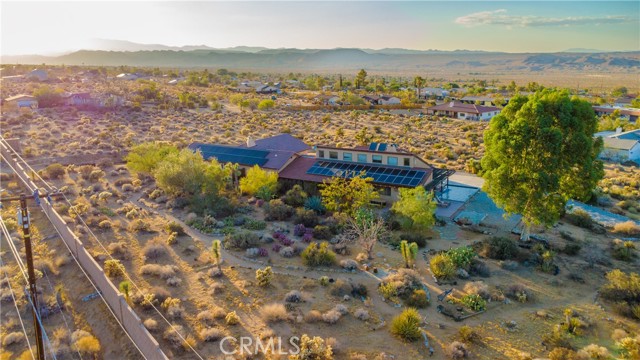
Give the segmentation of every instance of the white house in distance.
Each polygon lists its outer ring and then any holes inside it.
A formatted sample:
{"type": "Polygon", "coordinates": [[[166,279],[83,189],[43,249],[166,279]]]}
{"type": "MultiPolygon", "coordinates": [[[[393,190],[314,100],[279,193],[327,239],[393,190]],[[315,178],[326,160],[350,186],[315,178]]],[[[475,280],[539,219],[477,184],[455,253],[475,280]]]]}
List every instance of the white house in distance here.
{"type": "Polygon", "coordinates": [[[138,79],[138,76],[134,74],[126,73],[122,73],[118,75],[117,74],[116,79],[121,80],[134,80],[138,79]]]}
{"type": "Polygon", "coordinates": [[[440,88],[436,88],[429,87],[425,88],[420,88],[420,98],[426,99],[429,98],[433,97],[438,100],[442,100],[450,95],[450,91],[440,88]]]}
{"type": "Polygon", "coordinates": [[[38,108],[38,102],[36,98],[30,95],[22,94],[14,96],[4,99],[3,105],[3,109],[8,110],[23,108],[27,108],[34,109],[38,108]]]}
{"type": "Polygon", "coordinates": [[[467,104],[457,101],[453,101],[448,103],[438,105],[427,108],[427,114],[447,117],[464,120],[489,120],[500,113],[500,109],[492,106],[484,106],[472,104],[467,104]]]}
{"type": "Polygon", "coordinates": [[[604,144],[604,148],[600,154],[600,158],[617,162],[634,161],[640,164],[640,129],[624,132],[623,133],[619,127],[616,131],[605,131],[594,134],[594,137],[602,137],[604,144]]]}

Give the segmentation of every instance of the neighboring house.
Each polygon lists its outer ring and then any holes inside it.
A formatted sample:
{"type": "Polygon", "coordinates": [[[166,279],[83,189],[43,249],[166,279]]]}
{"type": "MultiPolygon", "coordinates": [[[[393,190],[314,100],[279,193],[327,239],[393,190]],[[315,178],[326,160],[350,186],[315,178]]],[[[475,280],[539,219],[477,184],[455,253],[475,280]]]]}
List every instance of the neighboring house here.
{"type": "Polygon", "coordinates": [[[393,96],[388,96],[384,95],[379,97],[378,103],[381,105],[394,105],[402,103],[400,102],[402,101],[398,98],[393,96]]]}
{"type": "Polygon", "coordinates": [[[20,82],[25,80],[25,76],[23,75],[13,75],[9,76],[4,76],[0,79],[4,82],[4,81],[11,82],[20,82]]]}
{"type": "Polygon", "coordinates": [[[192,150],[199,150],[205,159],[215,158],[222,163],[236,163],[243,169],[249,168],[257,165],[265,169],[278,172],[282,170],[296,156],[307,152],[310,148],[306,143],[288,134],[280,134],[280,135],[258,140],[248,137],[246,144],[236,146],[194,143],[188,146],[192,150]]]}
{"type": "Polygon", "coordinates": [[[429,87],[425,88],[421,88],[420,91],[419,97],[423,99],[434,98],[437,100],[442,100],[447,97],[450,96],[450,92],[444,89],[440,88],[434,88],[429,87]]]}
{"type": "Polygon", "coordinates": [[[68,106],[84,106],[95,105],[96,103],[95,99],[92,98],[90,93],[86,92],[80,93],[70,93],[63,96],[64,100],[64,104],[68,106]]]}
{"type": "Polygon", "coordinates": [[[500,109],[492,106],[484,106],[472,104],[467,104],[455,101],[427,108],[427,114],[441,116],[464,120],[489,120],[500,113],[500,109]]]}
{"type": "Polygon", "coordinates": [[[623,133],[619,127],[616,131],[607,131],[594,134],[594,137],[602,137],[604,145],[602,152],[600,154],[600,158],[617,162],[634,161],[640,164],[640,129],[624,132],[623,133]]]}
{"type": "Polygon", "coordinates": [[[326,105],[335,106],[339,105],[340,99],[340,97],[336,95],[318,95],[315,100],[319,103],[323,105],[326,105]]]}
{"type": "Polygon", "coordinates": [[[378,105],[379,103],[380,97],[375,95],[365,95],[361,98],[372,105],[378,105]]]}
{"type": "Polygon", "coordinates": [[[399,188],[411,188],[422,186],[429,190],[442,188],[453,171],[435,168],[416,155],[402,150],[393,144],[373,143],[368,147],[344,148],[319,145],[315,147],[315,156],[307,155],[299,156],[295,159],[279,173],[279,177],[283,182],[303,184],[307,189],[335,176],[349,178],[362,173],[373,179],[372,183],[378,190],[380,194],[380,201],[384,203],[394,202],[399,198],[399,188]]]}
{"type": "Polygon", "coordinates": [[[605,106],[593,106],[593,109],[598,116],[608,115],[613,113],[618,110],[620,117],[627,120],[631,122],[636,122],[640,116],[640,109],[630,108],[613,107],[605,106]]]}
{"type": "Polygon", "coordinates": [[[48,75],[46,71],[41,69],[36,69],[34,70],[33,70],[26,75],[27,78],[33,78],[39,81],[44,81],[48,80],[48,75]]]}
{"type": "Polygon", "coordinates": [[[36,98],[30,95],[21,94],[4,99],[4,106],[7,108],[31,108],[33,109],[38,108],[38,102],[36,98]]]}
{"type": "Polygon", "coordinates": [[[481,105],[492,106],[493,104],[493,98],[492,98],[488,96],[468,96],[461,97],[460,102],[468,104],[476,104],[481,105]]]}
{"type": "Polygon", "coordinates": [[[134,74],[128,73],[122,73],[118,75],[117,74],[116,79],[121,80],[134,80],[138,79],[138,76],[134,74]]]}
{"type": "Polygon", "coordinates": [[[617,107],[629,107],[634,99],[635,99],[635,97],[627,96],[619,98],[618,98],[614,100],[614,106],[617,107]]]}
{"type": "Polygon", "coordinates": [[[280,93],[280,89],[278,87],[274,86],[264,85],[260,85],[255,88],[256,93],[263,94],[267,94],[280,93]]]}
{"type": "Polygon", "coordinates": [[[110,93],[105,94],[101,95],[96,99],[96,102],[99,106],[108,108],[117,107],[123,106],[125,104],[125,100],[122,96],[110,93]]]}

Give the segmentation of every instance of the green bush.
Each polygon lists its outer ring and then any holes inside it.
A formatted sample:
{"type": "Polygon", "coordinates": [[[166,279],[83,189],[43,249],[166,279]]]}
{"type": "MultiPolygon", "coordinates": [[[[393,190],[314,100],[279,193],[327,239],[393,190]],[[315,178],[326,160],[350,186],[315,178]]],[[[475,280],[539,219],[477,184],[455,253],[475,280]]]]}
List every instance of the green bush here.
{"type": "Polygon", "coordinates": [[[326,209],[321,198],[317,196],[313,196],[308,198],[304,201],[304,205],[305,209],[313,210],[314,211],[319,214],[325,213],[326,209]]]}
{"type": "Polygon", "coordinates": [[[571,213],[567,213],[565,216],[566,220],[573,225],[587,229],[593,228],[594,222],[590,215],[585,211],[581,209],[576,209],[571,213]]]}
{"type": "Polygon", "coordinates": [[[411,307],[420,308],[426,308],[429,304],[425,290],[420,289],[418,290],[414,290],[412,294],[410,295],[406,301],[406,305],[411,307]]]}
{"type": "Polygon", "coordinates": [[[276,221],[289,220],[294,212],[293,207],[285,204],[279,199],[274,199],[269,202],[265,208],[266,220],[278,220],[276,221]]]}
{"type": "Polygon", "coordinates": [[[293,220],[293,224],[302,224],[308,228],[312,228],[318,224],[318,215],[312,210],[301,208],[297,208],[293,220]]]}
{"type": "Polygon", "coordinates": [[[313,237],[320,240],[330,240],[333,235],[333,234],[328,226],[320,225],[318,225],[313,228],[313,237]]]}
{"type": "Polygon", "coordinates": [[[255,247],[259,244],[259,236],[253,232],[245,231],[235,233],[225,236],[224,241],[226,247],[232,249],[246,249],[250,248],[255,247]]]}
{"type": "Polygon", "coordinates": [[[329,249],[329,244],[326,242],[322,242],[319,246],[317,242],[313,242],[301,253],[302,259],[304,264],[308,266],[329,266],[335,264],[336,260],[336,254],[329,249]]]}
{"type": "Polygon", "coordinates": [[[283,202],[286,204],[297,208],[303,206],[308,197],[307,193],[304,191],[300,185],[294,185],[291,189],[287,191],[285,195],[282,198],[283,202]]]}
{"type": "Polygon", "coordinates": [[[514,258],[518,255],[519,251],[518,247],[515,241],[511,239],[504,237],[499,237],[495,236],[490,238],[483,241],[482,246],[480,251],[484,256],[492,259],[501,260],[509,260],[514,258]]]}
{"type": "Polygon", "coordinates": [[[573,256],[577,255],[581,249],[581,247],[579,244],[571,243],[567,243],[564,247],[562,251],[563,253],[568,255],[573,256]]]}
{"type": "Polygon", "coordinates": [[[477,312],[478,311],[482,311],[486,309],[486,300],[483,299],[480,295],[474,294],[467,294],[469,295],[464,295],[461,299],[461,301],[464,305],[473,310],[477,312]]]}
{"type": "Polygon", "coordinates": [[[266,229],[267,225],[265,221],[257,220],[252,218],[248,218],[242,226],[244,228],[250,230],[262,230],[266,229]]]}
{"type": "Polygon", "coordinates": [[[49,165],[45,168],[44,172],[47,178],[52,179],[59,179],[63,177],[65,173],[65,167],[62,165],[58,163],[54,163],[49,165]]]}
{"type": "Polygon", "coordinates": [[[184,227],[183,229],[182,225],[174,221],[170,221],[166,226],[166,230],[168,234],[175,233],[177,233],[178,236],[183,235],[185,234],[184,227]]]}
{"type": "Polygon", "coordinates": [[[378,290],[383,297],[383,298],[388,300],[396,296],[397,296],[397,291],[395,286],[391,283],[381,283],[378,288],[378,290]]]}
{"type": "Polygon", "coordinates": [[[439,279],[442,280],[450,279],[454,277],[456,270],[456,265],[448,255],[444,254],[438,254],[431,258],[430,263],[430,269],[434,276],[439,279]]]}
{"type": "Polygon", "coordinates": [[[476,255],[475,251],[470,247],[466,246],[464,247],[454,248],[447,251],[446,254],[453,262],[456,267],[459,268],[468,269],[470,265],[472,260],[476,255]]]}
{"type": "Polygon", "coordinates": [[[124,276],[125,272],[125,268],[123,264],[121,264],[119,260],[115,259],[109,259],[104,262],[104,266],[103,268],[104,272],[108,277],[113,278],[119,278],[124,276]]]}
{"type": "Polygon", "coordinates": [[[409,308],[404,310],[401,314],[397,316],[392,320],[391,327],[391,333],[408,342],[416,341],[422,337],[420,326],[422,319],[417,310],[413,308],[409,308]]]}
{"type": "Polygon", "coordinates": [[[258,283],[259,286],[266,287],[270,285],[273,278],[273,273],[272,268],[269,266],[263,269],[257,269],[256,272],[256,279],[258,283]]]}

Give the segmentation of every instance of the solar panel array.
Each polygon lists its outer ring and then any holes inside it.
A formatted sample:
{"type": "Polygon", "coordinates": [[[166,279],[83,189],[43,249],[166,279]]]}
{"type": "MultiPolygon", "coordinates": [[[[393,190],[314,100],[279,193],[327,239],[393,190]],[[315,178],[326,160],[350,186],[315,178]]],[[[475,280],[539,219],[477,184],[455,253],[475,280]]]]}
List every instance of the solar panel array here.
{"type": "Polygon", "coordinates": [[[336,161],[318,160],[308,169],[307,174],[311,175],[330,176],[328,177],[337,176],[347,178],[351,178],[363,172],[365,173],[366,177],[372,177],[374,183],[396,186],[415,187],[421,184],[427,172],[423,170],[408,169],[404,168],[363,164],[336,161]]]}
{"type": "Polygon", "coordinates": [[[236,163],[249,166],[257,165],[262,166],[268,161],[267,156],[270,152],[266,151],[249,149],[242,148],[203,144],[193,144],[188,147],[192,150],[200,150],[204,159],[208,160],[213,157],[221,162],[232,163],[236,163]]]}

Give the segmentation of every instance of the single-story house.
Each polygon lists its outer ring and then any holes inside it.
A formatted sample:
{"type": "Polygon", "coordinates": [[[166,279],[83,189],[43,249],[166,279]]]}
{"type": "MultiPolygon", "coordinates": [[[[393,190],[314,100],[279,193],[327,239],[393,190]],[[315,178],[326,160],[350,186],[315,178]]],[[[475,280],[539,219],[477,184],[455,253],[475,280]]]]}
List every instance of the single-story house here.
{"type": "Polygon", "coordinates": [[[48,75],[46,71],[41,69],[34,69],[25,76],[28,78],[33,78],[39,81],[44,81],[48,80],[48,75]]]}
{"type": "Polygon", "coordinates": [[[615,131],[607,131],[594,134],[594,137],[602,137],[604,145],[602,152],[600,154],[600,158],[617,162],[634,161],[640,163],[640,129],[623,132],[619,128],[615,131]]]}
{"type": "Polygon", "coordinates": [[[96,104],[96,100],[92,98],[91,94],[87,92],[83,92],[81,93],[70,93],[63,96],[64,100],[64,104],[68,106],[83,106],[94,105],[96,104]]]}
{"type": "Polygon", "coordinates": [[[450,95],[450,92],[446,90],[441,88],[436,88],[428,87],[426,88],[420,88],[420,90],[419,97],[423,99],[434,98],[437,100],[442,100],[450,95]]]}
{"type": "Polygon", "coordinates": [[[396,97],[392,96],[384,95],[376,96],[378,95],[365,95],[361,97],[372,105],[389,105],[400,104],[400,99],[396,97]]]}
{"type": "Polygon", "coordinates": [[[278,172],[282,170],[296,155],[305,153],[311,149],[307,144],[289,134],[282,134],[272,137],[256,140],[249,137],[245,144],[235,146],[212,144],[193,143],[188,146],[193,151],[199,150],[205,159],[216,158],[219,162],[226,163],[237,163],[241,169],[246,169],[257,165],[265,169],[278,172]]]}
{"type": "Polygon", "coordinates": [[[441,116],[464,120],[489,120],[500,113],[500,109],[492,106],[484,106],[472,104],[467,104],[457,101],[453,101],[448,103],[438,105],[427,108],[427,114],[441,116]]]}
{"type": "Polygon", "coordinates": [[[336,106],[338,105],[340,101],[340,97],[336,95],[320,95],[315,98],[316,102],[321,104],[324,105],[336,106]]]}
{"type": "Polygon", "coordinates": [[[255,88],[256,93],[263,94],[267,94],[280,93],[280,89],[278,87],[266,85],[260,85],[255,88]]]}
{"type": "Polygon", "coordinates": [[[593,109],[598,116],[608,115],[613,113],[618,110],[620,117],[627,120],[631,122],[636,122],[640,116],[640,109],[628,108],[617,107],[603,106],[593,106],[593,109]]]}
{"type": "Polygon", "coordinates": [[[34,96],[23,94],[18,95],[14,96],[4,99],[4,105],[8,108],[31,108],[33,109],[38,108],[38,100],[34,96]]]}
{"type": "Polygon", "coordinates": [[[279,178],[284,182],[303,184],[307,189],[309,185],[315,186],[335,176],[349,178],[362,173],[373,179],[372,183],[379,190],[381,203],[390,203],[398,200],[400,188],[413,188],[419,186],[424,186],[429,190],[442,188],[453,171],[435,168],[416,155],[399,149],[395,144],[373,143],[368,147],[344,148],[318,145],[314,147],[316,155],[306,155],[298,156],[279,173],[279,178]]]}
{"type": "Polygon", "coordinates": [[[629,107],[631,104],[634,99],[635,101],[635,96],[623,96],[625,97],[621,97],[614,100],[614,106],[617,107],[629,107]]]}

